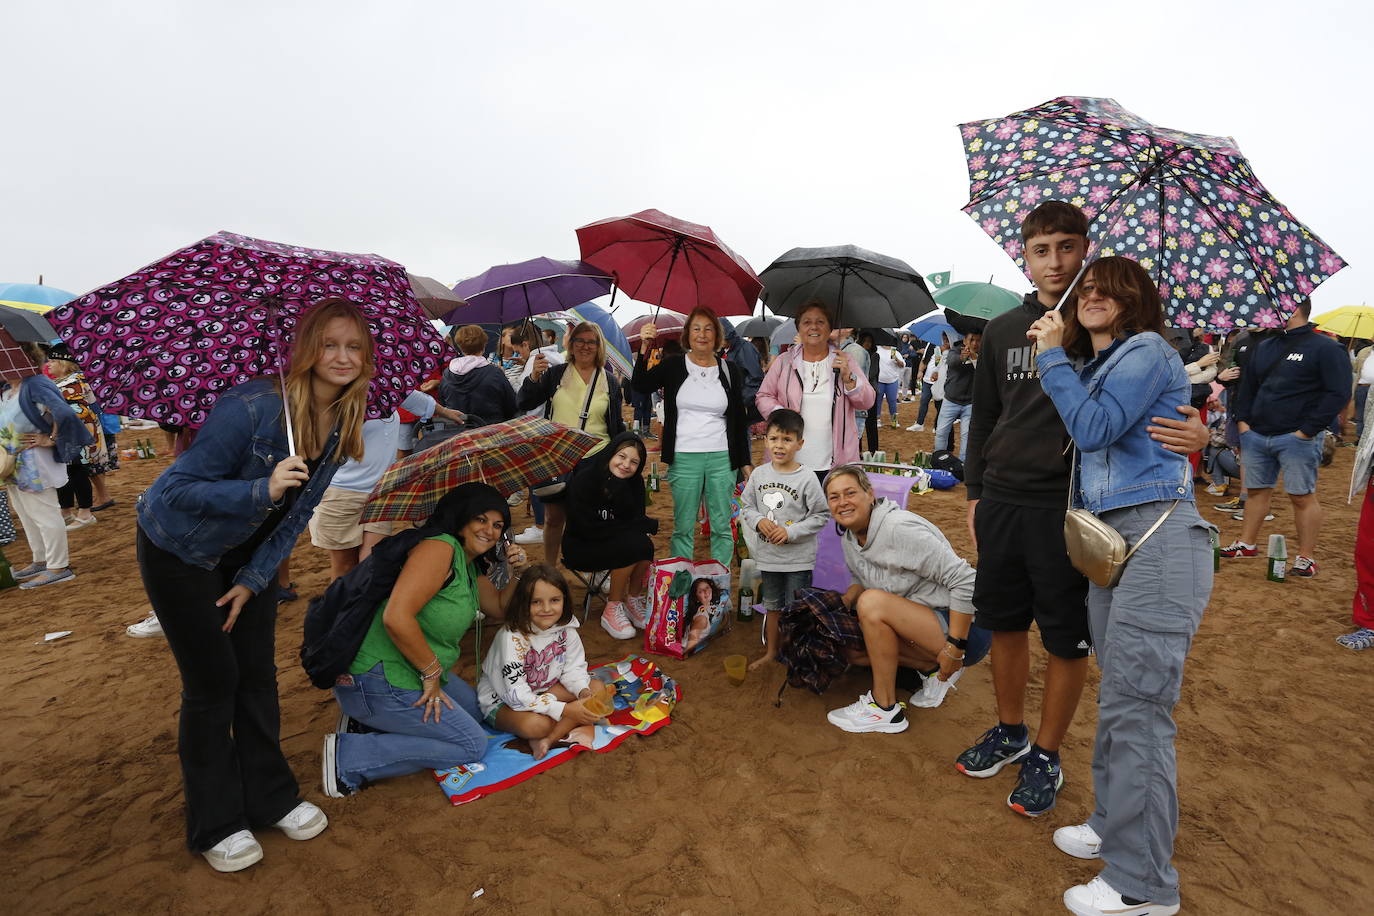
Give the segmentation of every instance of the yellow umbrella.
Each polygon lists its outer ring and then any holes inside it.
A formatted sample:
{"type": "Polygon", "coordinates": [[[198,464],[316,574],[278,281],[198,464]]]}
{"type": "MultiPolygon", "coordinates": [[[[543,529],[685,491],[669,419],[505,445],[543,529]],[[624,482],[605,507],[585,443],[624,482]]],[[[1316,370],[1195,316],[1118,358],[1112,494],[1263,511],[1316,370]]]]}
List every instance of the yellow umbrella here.
{"type": "Polygon", "coordinates": [[[1340,337],[1374,339],[1374,307],[1360,305],[1341,307],[1314,318],[1314,323],[1322,330],[1340,337]]]}

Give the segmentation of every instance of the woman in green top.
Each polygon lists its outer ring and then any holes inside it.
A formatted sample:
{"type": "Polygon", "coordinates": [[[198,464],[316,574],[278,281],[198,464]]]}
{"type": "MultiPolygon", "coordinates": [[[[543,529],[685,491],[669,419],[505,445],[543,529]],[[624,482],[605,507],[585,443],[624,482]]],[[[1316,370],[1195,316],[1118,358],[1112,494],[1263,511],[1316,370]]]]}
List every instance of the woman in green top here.
{"type": "MultiPolygon", "coordinates": [[[[487,574],[497,565],[497,549],[511,521],[506,500],[489,485],[473,483],[459,486],[443,498],[422,530],[423,537],[410,550],[388,599],[380,605],[348,674],[340,677],[333,691],[345,716],[371,729],[357,734],[348,724],[326,737],[323,758],[324,791],[330,797],[345,797],[379,779],[480,760],[487,740],[474,689],[451,671],[459,657],[459,643],[479,612],[499,620],[514,579],[499,591],[487,574]]],[[[508,558],[513,566],[525,564],[522,548],[512,547],[508,558]]]]}

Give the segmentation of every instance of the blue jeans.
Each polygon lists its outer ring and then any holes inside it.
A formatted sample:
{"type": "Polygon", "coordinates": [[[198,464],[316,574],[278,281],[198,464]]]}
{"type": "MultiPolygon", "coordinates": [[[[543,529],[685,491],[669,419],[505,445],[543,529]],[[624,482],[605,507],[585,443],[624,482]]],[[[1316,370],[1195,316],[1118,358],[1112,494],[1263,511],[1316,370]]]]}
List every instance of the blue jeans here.
{"type": "Polygon", "coordinates": [[[1291,495],[1304,495],[1315,492],[1319,465],[1322,455],[1322,442],[1325,431],[1309,439],[1301,439],[1293,432],[1271,436],[1265,436],[1251,430],[1241,434],[1244,486],[1251,490],[1275,487],[1282,471],[1285,492],[1291,495]]]}
{"type": "Polygon", "coordinates": [[[882,401],[886,400],[890,419],[895,421],[897,417],[899,381],[879,382],[877,397],[873,408],[877,416],[881,418],[882,401]]]}
{"type": "Polygon", "coordinates": [[[761,602],[767,611],[772,612],[779,611],[792,603],[795,590],[812,585],[812,569],[797,571],[760,571],[760,593],[761,602]]]}
{"type": "Polygon", "coordinates": [[[423,708],[414,706],[422,692],[393,687],[385,677],[380,663],[364,674],[349,675],[353,684],[340,684],[332,688],[342,710],[353,719],[380,731],[366,734],[340,734],[337,740],[337,767],[340,780],[355,790],[378,780],[425,770],[443,768],[481,760],[488,742],[474,689],[453,672],[442,690],[456,704],[454,709],[443,708],[439,721],[422,722],[423,708]]]}
{"type": "Polygon", "coordinates": [[[969,424],[971,419],[971,404],[958,404],[947,398],[943,402],[938,415],[934,439],[934,450],[951,449],[954,424],[957,420],[960,424],[960,440],[959,460],[966,460],[969,424]]]}
{"type": "Polygon", "coordinates": [[[933,397],[933,383],[922,381],[921,386],[921,392],[917,420],[918,425],[924,425],[929,406],[933,397]]]}

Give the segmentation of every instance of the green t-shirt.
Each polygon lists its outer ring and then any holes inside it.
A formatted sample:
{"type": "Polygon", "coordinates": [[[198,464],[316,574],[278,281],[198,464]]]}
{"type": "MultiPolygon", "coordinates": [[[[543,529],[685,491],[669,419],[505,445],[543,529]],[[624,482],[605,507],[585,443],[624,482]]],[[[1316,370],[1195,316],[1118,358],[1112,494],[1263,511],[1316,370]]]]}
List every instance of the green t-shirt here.
{"type": "MultiPolygon", "coordinates": [[[[444,542],[453,548],[452,574],[448,581],[421,609],[416,618],[426,641],[442,666],[442,683],[447,681],[448,673],[460,656],[459,641],[475,621],[478,601],[475,567],[469,562],[459,542],[448,534],[427,539],[444,542]]],[[[365,673],[381,662],[387,682],[398,689],[423,690],[419,673],[396,646],[385,628],[383,617],[388,601],[382,601],[349,671],[353,674],[365,673]]]]}

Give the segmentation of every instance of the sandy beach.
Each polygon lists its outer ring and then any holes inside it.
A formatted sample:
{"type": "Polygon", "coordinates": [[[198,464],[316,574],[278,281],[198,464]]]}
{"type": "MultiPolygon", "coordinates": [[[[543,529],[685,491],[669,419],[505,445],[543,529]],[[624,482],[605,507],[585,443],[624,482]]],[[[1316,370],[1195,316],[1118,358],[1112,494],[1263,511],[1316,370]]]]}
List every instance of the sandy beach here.
{"type": "MultiPolygon", "coordinates": [[[[978,781],[953,768],[954,757],[994,721],[989,666],[978,664],[939,710],[916,710],[902,735],[848,735],[826,723],[824,711],[846,704],[868,686],[866,669],[851,670],[823,698],[789,688],[775,706],[782,668],[752,673],[739,689],[728,685],[720,660],[730,652],[758,652],[758,625],[742,626],[689,661],[659,660],[686,692],[671,726],[605,755],[585,754],[519,786],[463,807],[451,808],[428,773],[394,779],[345,800],[322,797],[319,744],[337,716],[332,696],[310,686],[296,659],[306,602],[327,584],[328,558],[303,537],[292,561],[301,600],[280,607],[278,649],[283,744],[307,798],[325,807],[331,828],[306,844],[264,830],[265,861],[240,874],[220,875],[186,850],[176,743],[179,680],[165,640],[128,638],[123,629],[148,611],[134,557],[134,500],[168,461],[128,462],[109,482],[118,504],[71,538],[75,583],[0,595],[0,678],[7,728],[0,750],[0,880],[11,912],[138,913],[304,912],[484,913],[571,912],[670,913],[1057,913],[1062,891],[1093,876],[1098,868],[1062,855],[1049,840],[1054,827],[1084,821],[1091,805],[1090,758],[1095,721],[1096,671],[1063,752],[1067,784],[1053,813],[1034,821],[1016,816],[1004,803],[1015,773],[978,781]],[[44,644],[45,631],[72,631],[72,636],[44,644]]],[[[1353,654],[1332,642],[1348,625],[1356,506],[1344,504],[1353,449],[1341,449],[1319,485],[1326,516],[1316,580],[1269,584],[1262,560],[1225,561],[1189,662],[1178,712],[1182,820],[1176,855],[1186,913],[1369,913],[1374,863],[1374,772],[1368,764],[1374,721],[1365,708],[1374,653],[1353,654]]],[[[963,488],[913,498],[910,507],[941,525],[956,549],[970,557],[963,488]]],[[[643,644],[614,642],[593,620],[583,633],[590,661],[608,661],[643,644]]],[[[883,430],[884,447],[929,449],[931,433],[883,430]]],[[[1240,528],[1203,493],[1200,504],[1228,542],[1240,528]]],[[[1267,532],[1293,533],[1291,506],[1279,496],[1267,532]]],[[[1028,712],[1035,727],[1043,653],[1036,651],[1028,712]]],[[[30,561],[22,535],[5,553],[16,568],[30,561]]],[[[462,672],[475,681],[471,636],[465,642],[462,672]]],[[[667,522],[671,507],[666,489],[651,510],[667,522]]],[[[514,513],[518,529],[529,523],[523,505],[514,513]]],[[[916,405],[903,404],[903,424],[912,422],[916,405]]],[[[666,554],[668,522],[656,544],[666,554]]]]}

